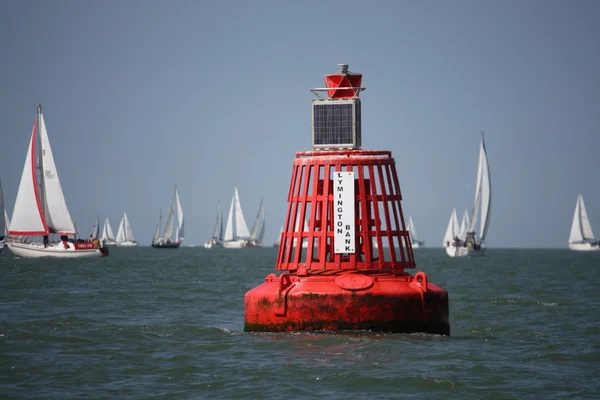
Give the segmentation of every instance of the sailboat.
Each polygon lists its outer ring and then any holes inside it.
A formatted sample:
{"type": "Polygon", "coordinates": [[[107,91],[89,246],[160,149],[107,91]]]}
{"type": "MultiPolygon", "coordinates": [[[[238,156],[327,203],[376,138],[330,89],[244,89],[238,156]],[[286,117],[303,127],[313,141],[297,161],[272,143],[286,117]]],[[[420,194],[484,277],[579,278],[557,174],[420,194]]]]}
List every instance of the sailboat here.
{"type": "MultiPolygon", "coordinates": [[[[489,227],[491,212],[491,180],[483,132],[482,132],[477,173],[475,195],[474,203],[468,226],[465,233],[464,238],[457,237],[446,247],[446,251],[449,256],[483,255],[486,247],[485,241],[489,227]],[[479,235],[477,235],[475,228],[479,221],[479,235]]],[[[447,243],[446,236],[443,242],[447,243]]]]}
{"type": "Polygon", "coordinates": [[[592,251],[600,249],[600,243],[595,238],[587,213],[582,194],[579,194],[577,200],[572,222],[568,245],[569,249],[576,251],[592,251]]]}
{"type": "Polygon", "coordinates": [[[265,219],[264,212],[263,199],[261,199],[258,212],[250,234],[250,239],[247,246],[258,247],[263,247],[263,243],[265,230],[265,219]]]}
{"type": "Polygon", "coordinates": [[[176,185],[175,187],[167,219],[163,236],[160,236],[161,220],[161,214],[159,211],[159,216],[153,239],[151,244],[153,248],[178,248],[183,240],[184,234],[184,219],[183,212],[176,185]]]}
{"type": "Polygon", "coordinates": [[[119,247],[134,247],[139,245],[135,238],[130,224],[126,213],[124,213],[119,226],[116,238],[116,245],[119,247]]]}
{"type": "Polygon", "coordinates": [[[408,227],[411,243],[412,248],[420,248],[425,247],[425,241],[421,240],[418,240],[418,238],[415,227],[412,218],[413,217],[409,217],[409,225],[408,227]]]}
{"type": "Polygon", "coordinates": [[[0,218],[0,254],[5,246],[5,244],[7,233],[7,227],[8,227],[6,211],[4,207],[4,203],[3,192],[1,181],[0,182],[0,210],[3,210],[4,214],[4,218],[0,218]]]}
{"type": "Polygon", "coordinates": [[[75,237],[77,233],[67,207],[51,148],[42,111],[42,106],[38,105],[36,118],[33,128],[12,216],[12,220],[9,231],[8,247],[16,256],[25,257],[49,257],[72,258],[100,256],[108,256],[108,248],[102,245],[99,241],[87,242],[76,242],[68,236],[75,237]],[[60,242],[50,242],[50,235],[60,234],[60,242]],[[37,237],[43,237],[43,242],[30,240],[37,237]]]}
{"type": "Polygon", "coordinates": [[[239,197],[237,186],[235,186],[225,230],[222,243],[224,248],[242,248],[247,246],[250,235],[243,213],[239,197]]]}
{"type": "Polygon", "coordinates": [[[211,239],[204,243],[204,248],[210,248],[216,245],[222,245],[223,236],[223,221],[221,207],[219,201],[218,206],[218,210],[215,225],[211,239]]]}
{"type": "Polygon", "coordinates": [[[273,245],[273,247],[279,247],[280,245],[281,239],[283,232],[283,225],[281,225],[281,228],[279,234],[278,234],[276,239],[273,245]]]}
{"type": "MultiPolygon", "coordinates": [[[[295,228],[294,232],[301,232],[300,227],[300,220],[298,217],[296,220],[295,228]]],[[[302,228],[302,232],[306,232],[309,231],[309,228],[307,220],[305,218],[304,223],[302,228]]],[[[308,248],[308,240],[304,240],[302,241],[302,245],[301,247],[305,249],[308,248]]],[[[294,242],[294,246],[297,246],[297,243],[298,239],[294,239],[293,244],[294,242]]]]}
{"type": "Polygon", "coordinates": [[[111,226],[108,217],[106,217],[105,220],[102,233],[100,240],[108,246],[112,245],[116,245],[115,237],[111,226]]]}
{"type": "Polygon", "coordinates": [[[97,216],[97,218],[95,222],[92,227],[92,231],[90,235],[90,241],[93,240],[99,240],[99,216],[97,216]]]}

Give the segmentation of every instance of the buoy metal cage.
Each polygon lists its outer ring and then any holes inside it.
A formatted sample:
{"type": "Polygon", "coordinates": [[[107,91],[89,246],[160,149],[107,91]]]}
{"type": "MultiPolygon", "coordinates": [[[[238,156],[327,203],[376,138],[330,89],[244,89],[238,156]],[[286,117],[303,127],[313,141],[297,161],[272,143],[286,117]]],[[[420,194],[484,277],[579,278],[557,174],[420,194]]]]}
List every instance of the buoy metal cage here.
{"type": "Polygon", "coordinates": [[[405,268],[416,268],[409,233],[406,227],[401,206],[402,197],[394,161],[390,151],[356,150],[321,150],[296,153],[288,196],[288,208],[277,257],[276,269],[289,271],[298,275],[307,275],[339,270],[391,270],[396,274],[403,274],[405,268]],[[334,253],[334,223],[333,174],[342,171],[354,172],[355,202],[355,234],[356,251],[347,253],[334,253]]]}

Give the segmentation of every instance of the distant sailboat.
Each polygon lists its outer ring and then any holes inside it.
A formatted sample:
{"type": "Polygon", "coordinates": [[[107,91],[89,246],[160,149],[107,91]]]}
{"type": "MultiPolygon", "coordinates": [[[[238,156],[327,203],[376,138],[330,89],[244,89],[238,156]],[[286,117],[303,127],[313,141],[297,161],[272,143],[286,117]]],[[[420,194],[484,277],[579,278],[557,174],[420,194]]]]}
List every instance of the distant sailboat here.
{"type": "Polygon", "coordinates": [[[280,245],[282,235],[284,230],[283,229],[283,225],[282,225],[279,233],[276,238],[275,243],[274,241],[273,247],[279,247],[280,245]]]}
{"type": "Polygon", "coordinates": [[[112,245],[116,245],[115,237],[111,226],[108,217],[106,217],[105,220],[100,240],[108,246],[112,245]]]}
{"type": "Polygon", "coordinates": [[[92,231],[90,235],[90,239],[97,240],[99,240],[99,215],[92,227],[92,231]]]}
{"type": "Polygon", "coordinates": [[[15,256],[37,258],[41,257],[72,258],[103,256],[108,255],[108,248],[95,241],[91,242],[87,241],[76,242],[68,237],[76,237],[77,233],[65,200],[54,159],[42,111],[40,104],[37,108],[37,115],[34,124],[12,216],[12,222],[10,226],[8,246],[15,256]],[[51,242],[49,237],[54,234],[60,235],[60,242],[51,242]],[[29,238],[42,237],[44,242],[29,241],[29,238]]]}
{"type": "Polygon", "coordinates": [[[213,232],[211,239],[204,243],[204,248],[210,248],[217,245],[222,245],[223,237],[223,221],[221,207],[219,201],[218,206],[218,210],[215,224],[213,232]]]}
{"type": "Polygon", "coordinates": [[[568,244],[569,249],[576,251],[592,251],[600,249],[600,243],[595,238],[587,213],[582,194],[579,194],[577,200],[572,222],[572,224],[568,244]]]}
{"type": "Polygon", "coordinates": [[[177,186],[175,186],[173,197],[171,202],[163,236],[160,236],[161,218],[160,212],[155,232],[153,237],[152,244],[152,248],[178,248],[183,240],[184,232],[184,220],[183,213],[177,189],[177,186]]]}
{"type": "Polygon", "coordinates": [[[411,244],[412,248],[420,248],[425,247],[425,241],[421,240],[418,239],[417,233],[413,222],[412,217],[409,217],[409,224],[408,228],[411,241],[411,244]]]}
{"type": "Polygon", "coordinates": [[[250,239],[247,246],[258,247],[263,247],[263,243],[265,231],[265,218],[264,211],[263,200],[261,199],[258,212],[250,234],[250,239]]]}
{"type": "MultiPolygon", "coordinates": [[[[307,220],[305,219],[302,227],[302,231],[300,228],[300,221],[299,217],[296,221],[294,232],[308,232],[309,228],[307,220]]],[[[301,247],[305,249],[308,248],[308,240],[304,240],[302,241],[302,245],[301,247]]],[[[295,240],[293,242],[295,247],[297,244],[297,239],[293,239],[295,240]]]]}
{"type": "MultiPolygon", "coordinates": [[[[485,243],[489,226],[491,211],[491,180],[486,150],[483,133],[482,133],[476,182],[475,197],[473,208],[470,218],[469,224],[466,230],[464,239],[460,237],[460,231],[446,247],[446,251],[449,256],[483,255],[486,247],[485,243]],[[480,224],[479,237],[475,229],[478,221],[480,224]]],[[[444,243],[448,242],[445,236],[444,243]]]]}
{"type": "Polygon", "coordinates": [[[231,203],[222,244],[226,248],[242,248],[247,246],[249,241],[250,233],[245,220],[242,209],[239,197],[237,186],[235,186],[234,193],[231,203]]]}
{"type": "Polygon", "coordinates": [[[4,218],[0,218],[0,254],[5,246],[5,243],[7,234],[8,224],[7,219],[8,219],[4,205],[4,202],[2,184],[0,180],[0,208],[4,213],[4,218]]]}
{"type": "Polygon", "coordinates": [[[136,240],[134,235],[126,213],[124,213],[119,226],[116,239],[116,243],[118,247],[131,247],[140,246],[136,240]]]}

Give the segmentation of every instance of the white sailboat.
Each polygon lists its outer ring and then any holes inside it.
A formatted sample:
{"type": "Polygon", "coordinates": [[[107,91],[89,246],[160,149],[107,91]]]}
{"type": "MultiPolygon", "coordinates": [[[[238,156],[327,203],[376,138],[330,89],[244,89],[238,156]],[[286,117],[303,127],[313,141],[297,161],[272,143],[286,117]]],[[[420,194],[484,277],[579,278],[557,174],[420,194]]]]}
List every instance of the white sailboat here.
{"type": "Polygon", "coordinates": [[[75,237],[77,233],[66,204],[50,144],[41,105],[37,109],[37,115],[34,124],[12,216],[12,221],[9,231],[8,247],[16,256],[37,258],[42,257],[72,258],[102,256],[108,255],[108,248],[104,246],[98,241],[84,241],[76,242],[68,236],[75,237]],[[50,241],[50,235],[60,235],[60,242],[50,241]],[[32,240],[43,236],[43,242],[32,240]]]}
{"type": "Polygon", "coordinates": [[[237,186],[235,186],[234,193],[231,203],[222,244],[226,248],[242,248],[247,246],[249,241],[250,233],[245,220],[241,206],[237,186]]]}
{"type": "Polygon", "coordinates": [[[0,254],[5,246],[5,242],[7,234],[8,225],[6,211],[4,206],[4,202],[2,184],[0,180],[0,210],[3,210],[4,214],[4,218],[0,218],[0,254]]]}
{"type": "Polygon", "coordinates": [[[219,201],[218,206],[218,210],[215,225],[211,239],[204,243],[204,248],[210,248],[217,245],[222,245],[223,237],[223,221],[221,207],[219,201]]]}
{"type": "Polygon", "coordinates": [[[108,217],[106,217],[105,220],[100,240],[108,246],[112,245],[116,245],[115,237],[110,223],[108,217]]]}
{"type": "MultiPolygon", "coordinates": [[[[295,227],[294,231],[296,232],[307,232],[309,229],[308,222],[305,218],[302,230],[302,231],[300,229],[300,220],[298,217],[296,220],[295,227]]],[[[308,248],[308,240],[304,240],[302,241],[302,245],[301,247],[305,249],[308,248]]],[[[294,246],[297,246],[297,239],[294,239],[293,244],[294,242],[294,246]]]]}
{"type": "Polygon", "coordinates": [[[135,238],[130,224],[126,213],[124,213],[119,226],[116,238],[116,245],[119,247],[134,247],[139,245],[135,238]]]}
{"type": "Polygon", "coordinates": [[[258,247],[263,247],[263,243],[265,230],[265,217],[264,212],[263,199],[261,199],[258,212],[250,234],[250,239],[247,246],[258,247]]]}
{"type": "Polygon", "coordinates": [[[594,251],[600,249],[600,243],[595,238],[587,213],[582,194],[579,194],[577,200],[572,222],[568,245],[569,249],[576,251],[594,251]]]}
{"type": "MultiPolygon", "coordinates": [[[[489,227],[491,212],[491,180],[489,167],[483,133],[482,134],[480,147],[474,204],[469,223],[463,238],[457,237],[446,247],[446,251],[449,256],[483,255],[486,247],[485,241],[489,227]],[[479,222],[479,232],[476,231],[477,222],[479,222]]],[[[447,242],[446,237],[444,242],[447,242]]]]}
{"type": "Polygon", "coordinates": [[[425,247],[425,241],[419,240],[416,231],[412,218],[412,217],[409,216],[409,222],[408,227],[411,243],[412,248],[420,248],[425,247]]]}
{"type": "Polygon", "coordinates": [[[152,248],[178,248],[183,240],[184,234],[184,220],[183,213],[176,185],[175,186],[173,197],[171,202],[163,236],[160,236],[161,216],[159,212],[159,217],[152,242],[152,248]],[[177,222],[175,219],[177,215],[177,222]]]}
{"type": "Polygon", "coordinates": [[[276,238],[275,243],[274,241],[273,247],[279,247],[280,245],[281,239],[283,232],[283,225],[281,225],[281,228],[279,233],[276,238]]]}

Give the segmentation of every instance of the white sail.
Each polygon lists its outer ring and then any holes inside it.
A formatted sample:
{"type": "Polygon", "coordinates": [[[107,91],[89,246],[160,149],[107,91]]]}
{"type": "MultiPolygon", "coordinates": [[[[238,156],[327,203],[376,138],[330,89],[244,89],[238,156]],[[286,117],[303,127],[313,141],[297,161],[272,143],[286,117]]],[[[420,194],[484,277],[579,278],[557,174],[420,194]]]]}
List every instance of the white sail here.
{"type": "Polygon", "coordinates": [[[234,224],[235,224],[234,220],[235,216],[235,195],[232,199],[230,206],[228,217],[225,229],[225,232],[223,236],[223,241],[231,241],[235,240],[234,224]]]}
{"type": "Polygon", "coordinates": [[[238,239],[245,239],[249,238],[250,234],[249,230],[244,217],[238,192],[237,185],[234,190],[235,210],[235,234],[238,239]]]}
{"type": "Polygon", "coordinates": [[[222,240],[223,239],[222,234],[223,236],[223,224],[222,213],[220,205],[220,201],[218,204],[218,211],[215,224],[214,230],[212,235],[212,239],[218,242],[222,240]]]}
{"type": "Polygon", "coordinates": [[[409,216],[409,221],[408,228],[411,241],[411,243],[417,242],[418,238],[414,224],[411,216],[409,216]]]}
{"type": "Polygon", "coordinates": [[[283,225],[282,225],[279,233],[276,238],[275,243],[274,241],[274,246],[279,246],[281,241],[281,239],[283,232],[283,225]]]}
{"type": "Polygon", "coordinates": [[[463,217],[460,224],[459,233],[459,239],[464,241],[466,238],[467,233],[469,228],[470,228],[470,220],[469,215],[466,209],[465,208],[463,215],[463,217]]]}
{"type": "Polygon", "coordinates": [[[93,227],[91,235],[94,239],[98,239],[99,235],[99,215],[93,225],[93,227]]]}
{"type": "Polygon", "coordinates": [[[180,200],[178,193],[177,188],[175,188],[175,194],[177,210],[178,222],[178,231],[177,238],[182,239],[183,239],[185,234],[184,217],[182,206],[180,200]]]}
{"type": "Polygon", "coordinates": [[[8,235],[8,232],[10,228],[10,220],[7,213],[6,209],[4,209],[4,213],[5,229],[6,235],[8,235]]]}
{"type": "Polygon", "coordinates": [[[264,239],[266,226],[264,216],[263,219],[257,240],[257,242],[262,243],[260,244],[264,243],[264,239]]]}
{"type": "Polygon", "coordinates": [[[483,133],[482,133],[480,148],[476,185],[474,205],[468,232],[474,232],[478,219],[480,223],[480,230],[479,234],[482,242],[483,240],[484,242],[488,231],[491,212],[491,203],[492,199],[491,194],[491,180],[484,139],[483,133]]]}
{"type": "Polygon", "coordinates": [[[262,198],[261,200],[258,211],[257,210],[256,218],[251,231],[250,235],[250,239],[254,241],[258,241],[259,235],[262,228],[264,215],[263,200],[262,198]]]}
{"type": "Polygon", "coordinates": [[[153,237],[152,241],[155,242],[160,238],[161,217],[161,212],[159,212],[159,215],[157,223],[153,237]]]}
{"type": "Polygon", "coordinates": [[[135,242],[136,240],[134,235],[130,224],[126,213],[124,213],[123,221],[124,227],[125,239],[130,241],[135,242]]]}
{"type": "Polygon", "coordinates": [[[56,166],[54,160],[43,116],[40,111],[40,126],[41,152],[43,172],[43,190],[47,225],[50,231],[66,235],[74,235],[76,231],[65,201],[56,166]]]}
{"type": "Polygon", "coordinates": [[[166,239],[173,239],[173,235],[175,219],[175,213],[173,207],[173,202],[172,202],[167,218],[163,237],[166,239]]]}
{"type": "Polygon", "coordinates": [[[7,220],[6,210],[5,210],[3,193],[2,184],[0,180],[0,208],[4,213],[4,218],[0,218],[0,239],[2,239],[7,233],[7,229],[8,225],[7,220]]]}
{"type": "Polygon", "coordinates": [[[109,217],[106,217],[101,238],[103,240],[115,240],[114,234],[108,218],[109,217]]]}
{"type": "Polygon", "coordinates": [[[117,233],[116,240],[117,243],[123,242],[127,239],[125,238],[124,221],[124,217],[123,217],[120,222],[117,233]]]}
{"type": "Polygon", "coordinates": [[[572,222],[571,230],[569,238],[569,242],[581,242],[587,240],[595,240],[594,234],[592,230],[583,198],[580,193],[577,200],[572,222]]]}
{"type": "Polygon", "coordinates": [[[444,236],[443,243],[443,247],[447,247],[449,243],[451,244],[456,236],[458,236],[459,232],[458,220],[457,216],[456,209],[453,209],[451,216],[448,223],[447,229],[444,236]]]}
{"type": "Polygon", "coordinates": [[[582,234],[584,240],[593,240],[595,239],[588,216],[584,201],[582,195],[579,196],[580,208],[580,222],[582,234]]]}

